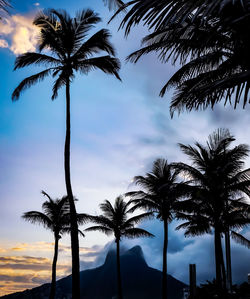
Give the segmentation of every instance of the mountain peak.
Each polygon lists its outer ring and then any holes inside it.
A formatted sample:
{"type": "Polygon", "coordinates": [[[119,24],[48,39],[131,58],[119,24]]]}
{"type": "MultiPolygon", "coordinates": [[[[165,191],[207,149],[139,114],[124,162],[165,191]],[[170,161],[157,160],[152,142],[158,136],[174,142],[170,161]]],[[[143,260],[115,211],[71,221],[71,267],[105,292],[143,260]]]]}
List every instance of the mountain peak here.
{"type": "Polygon", "coordinates": [[[135,255],[144,259],[145,259],[144,256],[141,246],[137,245],[129,249],[126,253],[130,253],[135,254],[135,255]]]}

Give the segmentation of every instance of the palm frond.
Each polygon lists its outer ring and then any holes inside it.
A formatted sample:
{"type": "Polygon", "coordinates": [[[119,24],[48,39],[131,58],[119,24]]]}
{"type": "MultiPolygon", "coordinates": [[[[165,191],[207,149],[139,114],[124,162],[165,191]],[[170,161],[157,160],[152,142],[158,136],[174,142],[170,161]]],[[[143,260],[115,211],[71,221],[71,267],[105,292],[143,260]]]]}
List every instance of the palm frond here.
{"type": "Polygon", "coordinates": [[[246,239],[245,237],[238,233],[234,231],[231,231],[231,235],[234,241],[236,241],[238,243],[243,245],[249,249],[250,249],[250,240],[246,239]]]}
{"type": "Polygon", "coordinates": [[[154,235],[143,229],[139,228],[129,228],[124,231],[124,236],[130,238],[147,237],[152,237],[150,238],[154,237],[154,235]]]}
{"type": "Polygon", "coordinates": [[[102,232],[107,235],[108,235],[108,236],[112,234],[113,232],[112,230],[104,226],[94,226],[90,227],[84,230],[85,231],[91,231],[89,232],[94,231],[98,231],[102,232]]]}
{"type": "Polygon", "coordinates": [[[118,59],[108,56],[102,56],[100,57],[96,57],[84,60],[79,62],[79,64],[75,68],[84,74],[85,74],[94,69],[99,69],[105,73],[113,75],[115,75],[115,77],[121,81],[121,79],[118,73],[118,72],[120,68],[120,63],[118,59]]]}
{"type": "Polygon", "coordinates": [[[28,77],[21,82],[16,88],[12,94],[12,100],[14,101],[19,99],[21,92],[22,92],[26,89],[38,82],[44,80],[44,78],[50,74],[53,68],[49,68],[36,74],[29,77],[28,77]]]}
{"type": "Polygon", "coordinates": [[[25,212],[22,216],[23,219],[30,222],[30,223],[35,224],[40,224],[44,226],[46,228],[53,229],[53,225],[51,219],[46,215],[41,212],[35,211],[28,211],[30,212],[25,212]]]}
{"type": "Polygon", "coordinates": [[[59,60],[55,58],[54,57],[39,53],[31,52],[27,52],[23,54],[18,56],[15,61],[15,65],[14,70],[28,66],[33,64],[38,65],[42,65],[56,67],[60,65],[61,64],[60,60],[59,60]]]}

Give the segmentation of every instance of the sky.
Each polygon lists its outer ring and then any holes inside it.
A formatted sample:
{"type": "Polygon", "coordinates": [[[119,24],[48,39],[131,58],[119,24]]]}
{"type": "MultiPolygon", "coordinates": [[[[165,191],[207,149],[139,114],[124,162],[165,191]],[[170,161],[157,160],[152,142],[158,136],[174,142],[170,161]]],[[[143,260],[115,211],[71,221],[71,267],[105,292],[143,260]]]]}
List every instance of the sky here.
{"type": "MultiPolygon", "coordinates": [[[[40,9],[48,8],[65,9],[72,15],[79,9],[91,8],[100,14],[103,20],[91,33],[101,28],[108,28],[112,34],[112,41],[122,65],[120,73],[122,81],[98,71],[94,71],[85,76],[76,76],[71,89],[72,105],[71,109],[72,121],[71,165],[72,185],[78,211],[95,215],[100,213],[99,205],[105,198],[113,202],[116,197],[136,187],[132,184],[134,175],[143,175],[151,169],[153,161],[159,157],[167,158],[169,162],[181,161],[190,163],[179,148],[177,143],[192,144],[196,141],[205,143],[208,135],[218,128],[228,128],[236,138],[235,145],[242,143],[250,144],[250,136],[248,128],[250,121],[249,108],[233,110],[230,106],[217,105],[214,110],[201,111],[176,115],[171,120],[168,107],[174,90],[170,90],[163,99],[158,96],[160,89],[178,67],[170,64],[161,64],[155,55],[149,55],[142,58],[136,65],[125,62],[126,56],[140,47],[140,40],[148,31],[141,26],[134,28],[128,38],[124,38],[124,31],[118,31],[119,18],[108,24],[107,23],[112,14],[103,4],[102,0],[69,1],[61,0],[21,1],[13,0],[11,13],[0,25],[1,96],[0,101],[1,112],[0,123],[0,204],[0,295],[31,288],[50,281],[51,260],[53,256],[53,234],[42,227],[25,222],[21,217],[24,212],[32,210],[40,211],[44,199],[40,190],[46,191],[52,198],[60,198],[66,194],[64,178],[63,157],[65,130],[65,94],[62,88],[56,100],[51,101],[52,80],[48,79],[25,91],[17,102],[11,102],[11,93],[21,80],[37,71],[34,66],[13,72],[15,58],[24,52],[36,50],[37,29],[32,25],[33,18],[40,9]]],[[[208,234],[198,238],[185,238],[182,231],[174,231],[178,223],[174,222],[170,225],[169,240],[168,273],[188,284],[188,263],[197,263],[197,281],[201,283],[212,279],[215,274],[213,236],[208,234]]],[[[82,270],[100,265],[104,261],[105,255],[113,243],[112,237],[107,237],[100,233],[86,233],[86,238],[80,238],[80,257],[82,270]]],[[[161,223],[155,220],[139,225],[157,236],[153,239],[124,240],[121,245],[126,248],[141,244],[147,263],[152,267],[161,269],[161,255],[163,235],[161,223]]],[[[248,263],[250,256],[249,250],[232,242],[232,259],[233,281],[238,283],[247,279],[247,274],[250,270],[248,263]]],[[[68,236],[64,236],[60,241],[58,268],[58,278],[70,274],[70,242],[68,236]]],[[[250,231],[244,228],[243,234],[250,239],[250,231]]],[[[246,162],[246,167],[250,167],[249,158],[246,162]]]]}

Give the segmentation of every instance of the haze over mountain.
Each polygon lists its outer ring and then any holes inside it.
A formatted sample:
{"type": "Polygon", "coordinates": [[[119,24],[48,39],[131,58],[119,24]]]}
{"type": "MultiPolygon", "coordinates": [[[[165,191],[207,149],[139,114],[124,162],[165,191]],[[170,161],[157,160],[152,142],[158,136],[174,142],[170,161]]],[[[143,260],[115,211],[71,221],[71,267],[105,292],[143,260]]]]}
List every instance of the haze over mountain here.
{"type": "MultiPolygon", "coordinates": [[[[161,281],[162,275],[161,271],[149,267],[145,261],[143,252],[140,246],[136,246],[124,252],[121,256],[121,272],[123,285],[124,299],[156,299],[161,298],[161,281]]],[[[107,255],[104,263],[102,266],[92,269],[81,271],[81,299],[110,299],[116,298],[117,285],[116,284],[116,251],[110,250],[107,255]]],[[[49,294],[50,284],[44,284],[42,286],[21,292],[1,297],[3,299],[43,299],[48,298],[49,294]]],[[[179,299],[183,298],[183,289],[186,285],[180,281],[169,275],[168,276],[168,291],[169,299],[179,299]]],[[[56,299],[67,299],[71,298],[71,275],[57,281],[57,292],[56,299]]]]}

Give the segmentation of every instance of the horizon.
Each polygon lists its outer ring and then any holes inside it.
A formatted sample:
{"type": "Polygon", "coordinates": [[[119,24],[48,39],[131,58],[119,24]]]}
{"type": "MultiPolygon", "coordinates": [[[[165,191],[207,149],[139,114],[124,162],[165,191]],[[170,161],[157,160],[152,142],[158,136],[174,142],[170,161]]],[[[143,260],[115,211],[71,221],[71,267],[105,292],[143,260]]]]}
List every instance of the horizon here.
{"type": "MultiPolygon", "coordinates": [[[[107,24],[112,14],[101,0],[87,0],[83,3],[78,0],[73,2],[54,0],[53,8],[64,8],[72,17],[77,10],[89,7],[98,13],[103,20],[90,33],[96,32],[98,28],[108,28],[112,33],[111,41],[122,64],[120,72],[122,82],[97,70],[92,71],[86,76],[77,75],[71,86],[72,110],[71,167],[72,184],[74,196],[78,199],[76,205],[78,213],[100,214],[99,204],[107,199],[113,203],[116,197],[128,191],[134,190],[133,179],[135,175],[143,175],[151,169],[153,161],[159,157],[167,158],[168,162],[190,162],[179,148],[178,143],[194,145],[196,141],[205,144],[208,136],[218,128],[228,128],[235,137],[234,146],[243,143],[250,145],[250,137],[247,133],[250,107],[244,109],[218,104],[212,109],[176,115],[172,120],[168,111],[173,89],[162,98],[158,97],[160,89],[177,68],[168,63],[164,64],[160,63],[156,55],[151,54],[144,57],[136,64],[125,62],[126,57],[132,52],[140,47],[140,41],[147,31],[141,26],[135,27],[125,40],[123,30],[118,31],[119,18],[107,24]]],[[[17,102],[11,102],[11,94],[21,80],[40,68],[28,67],[21,70],[13,71],[16,56],[27,51],[35,51],[37,31],[31,23],[38,10],[52,7],[49,0],[42,0],[38,2],[26,0],[20,2],[13,0],[10,14],[0,25],[0,54],[2,65],[0,73],[4,81],[1,87],[1,101],[2,115],[0,123],[0,134],[1,142],[0,155],[2,170],[0,176],[1,219],[0,234],[0,296],[38,286],[51,280],[51,262],[53,255],[53,234],[41,226],[31,224],[21,219],[23,213],[31,210],[40,211],[45,200],[40,190],[46,191],[52,198],[60,198],[66,194],[63,166],[63,147],[65,135],[65,91],[60,89],[58,98],[51,102],[52,79],[50,78],[24,91],[17,102]]],[[[172,221],[169,229],[168,274],[187,284],[189,280],[188,264],[197,264],[197,281],[200,284],[215,277],[213,235],[185,238],[183,231],[175,231],[177,221],[172,221]]],[[[139,226],[156,235],[154,239],[143,238],[132,240],[124,239],[121,247],[130,248],[136,245],[141,246],[149,266],[161,270],[162,264],[161,255],[163,235],[162,224],[157,220],[142,222],[139,226]]],[[[86,238],[79,237],[80,249],[81,270],[99,266],[103,261],[109,247],[112,246],[113,238],[97,232],[86,233],[86,238]]],[[[245,261],[250,259],[250,253],[248,249],[232,241],[232,271],[234,284],[246,281],[250,268],[245,261]]],[[[59,243],[59,254],[57,280],[71,273],[70,236],[63,236],[59,243]]],[[[250,239],[250,230],[246,228],[241,231],[246,238],[250,239]]],[[[250,158],[247,157],[244,169],[250,167],[250,158]]],[[[84,230],[88,225],[80,227],[84,230]]]]}

